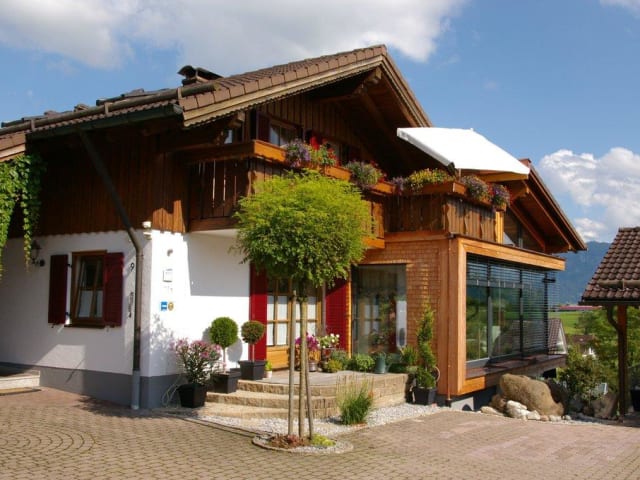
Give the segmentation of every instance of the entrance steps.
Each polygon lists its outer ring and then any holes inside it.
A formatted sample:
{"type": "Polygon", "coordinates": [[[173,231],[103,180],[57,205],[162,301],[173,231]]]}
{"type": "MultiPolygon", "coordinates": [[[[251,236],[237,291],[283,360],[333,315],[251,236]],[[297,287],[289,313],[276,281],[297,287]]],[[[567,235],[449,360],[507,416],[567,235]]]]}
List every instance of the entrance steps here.
{"type": "Polygon", "coordinates": [[[0,366],[0,394],[20,393],[33,390],[40,386],[40,373],[36,370],[21,370],[0,366]]]}
{"type": "MultiPolygon", "coordinates": [[[[246,418],[288,418],[289,384],[288,371],[276,371],[271,378],[258,381],[238,380],[238,391],[230,394],[208,392],[206,408],[209,414],[231,417],[246,418]]],[[[375,374],[344,371],[335,373],[309,372],[309,378],[314,418],[326,418],[340,414],[335,397],[338,384],[343,385],[347,382],[371,381],[372,385],[372,394],[374,401],[374,408],[404,403],[407,378],[406,374],[375,374]]],[[[295,372],[294,401],[294,412],[298,411],[299,372],[295,372]]]]}

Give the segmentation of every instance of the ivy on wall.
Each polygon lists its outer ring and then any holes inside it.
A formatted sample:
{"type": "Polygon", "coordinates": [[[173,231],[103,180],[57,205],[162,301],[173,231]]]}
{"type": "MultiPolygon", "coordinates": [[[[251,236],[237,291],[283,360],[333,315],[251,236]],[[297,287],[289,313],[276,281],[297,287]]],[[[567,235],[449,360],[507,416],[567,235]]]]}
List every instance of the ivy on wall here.
{"type": "MultiPolygon", "coordinates": [[[[46,166],[38,155],[21,155],[9,161],[0,163],[0,251],[5,247],[8,237],[9,227],[13,213],[17,205],[21,208],[23,216],[24,254],[25,264],[28,265],[30,261],[31,248],[33,236],[38,222],[40,211],[40,200],[41,180],[46,166]]],[[[2,263],[0,254],[0,276],[2,272],[2,263]]]]}

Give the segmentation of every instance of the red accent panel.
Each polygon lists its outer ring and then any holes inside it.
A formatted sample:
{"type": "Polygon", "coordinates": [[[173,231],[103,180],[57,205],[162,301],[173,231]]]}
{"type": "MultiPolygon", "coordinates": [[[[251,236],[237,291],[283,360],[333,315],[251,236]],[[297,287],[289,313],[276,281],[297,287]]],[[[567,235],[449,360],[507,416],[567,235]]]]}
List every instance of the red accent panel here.
{"type": "Polygon", "coordinates": [[[108,253],[105,256],[104,281],[104,308],[103,315],[105,324],[111,326],[122,326],[123,288],[123,269],[124,255],[120,252],[108,253]]]}
{"type": "MultiPolygon", "coordinates": [[[[250,304],[249,319],[259,321],[266,326],[267,322],[267,275],[263,272],[258,273],[253,265],[250,266],[250,304]]],[[[266,359],[266,332],[263,337],[255,346],[255,360],[262,360],[266,359]]]]}
{"type": "Polygon", "coordinates": [[[66,319],[67,280],[68,270],[68,255],[52,255],[50,259],[49,303],[48,310],[48,323],[57,324],[64,324],[66,319]]]}
{"type": "Polygon", "coordinates": [[[326,306],[326,327],[327,333],[340,334],[340,348],[346,349],[347,334],[348,304],[347,291],[348,293],[347,281],[342,279],[337,279],[333,287],[327,291],[325,300],[326,306]]]}

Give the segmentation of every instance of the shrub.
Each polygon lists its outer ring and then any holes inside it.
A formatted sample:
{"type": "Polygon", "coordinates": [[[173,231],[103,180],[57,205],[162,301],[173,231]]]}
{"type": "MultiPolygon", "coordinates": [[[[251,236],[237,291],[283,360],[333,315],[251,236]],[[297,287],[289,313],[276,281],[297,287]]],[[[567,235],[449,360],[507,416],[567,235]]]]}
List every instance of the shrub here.
{"type": "Polygon", "coordinates": [[[579,398],[583,403],[587,403],[596,398],[596,387],[601,383],[603,378],[602,371],[597,359],[591,356],[582,356],[578,349],[574,348],[570,348],[567,358],[567,366],[560,371],[559,380],[564,382],[571,396],[579,398]]]}
{"type": "Polygon", "coordinates": [[[417,365],[418,361],[418,353],[416,349],[411,345],[407,345],[401,349],[401,358],[403,363],[408,366],[412,366],[417,365]]]}
{"type": "Polygon", "coordinates": [[[332,351],[329,358],[331,360],[335,360],[341,363],[341,369],[344,369],[349,363],[349,359],[350,361],[348,354],[345,350],[339,349],[335,349],[337,350],[332,351]]]}
{"type": "Polygon", "coordinates": [[[336,359],[332,359],[330,358],[326,363],[324,369],[326,372],[331,373],[335,373],[344,369],[344,364],[338,360],[336,359]]]}
{"type": "Polygon", "coordinates": [[[372,380],[363,380],[359,381],[353,376],[345,376],[337,380],[336,389],[336,400],[341,416],[342,424],[349,425],[364,423],[373,405],[372,384],[372,380]]]}
{"type": "Polygon", "coordinates": [[[264,335],[265,327],[261,322],[254,320],[250,320],[241,325],[241,336],[244,342],[248,344],[252,345],[258,342],[262,337],[264,335]]]}
{"type": "Polygon", "coordinates": [[[370,355],[366,354],[354,354],[350,360],[348,364],[347,369],[360,372],[372,372],[374,368],[375,364],[374,360],[370,355]]]}
{"type": "Polygon", "coordinates": [[[212,323],[210,329],[210,337],[213,343],[220,345],[224,349],[235,343],[238,337],[238,328],[235,321],[228,317],[217,317],[212,323]]]}

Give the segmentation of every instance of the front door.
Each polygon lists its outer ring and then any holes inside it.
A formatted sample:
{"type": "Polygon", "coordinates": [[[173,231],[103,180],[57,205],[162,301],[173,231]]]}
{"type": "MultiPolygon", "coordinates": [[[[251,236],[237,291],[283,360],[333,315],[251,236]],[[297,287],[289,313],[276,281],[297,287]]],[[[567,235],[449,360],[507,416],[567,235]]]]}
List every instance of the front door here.
{"type": "MultiPolygon", "coordinates": [[[[288,349],[289,323],[290,313],[293,306],[291,301],[292,289],[290,280],[270,279],[268,283],[267,294],[267,359],[271,361],[273,368],[288,368],[288,349]]],[[[308,333],[315,335],[319,330],[321,318],[321,297],[316,289],[308,288],[306,309],[308,324],[308,333]]],[[[297,339],[300,335],[301,313],[300,302],[296,309],[295,335],[297,339]]]]}

